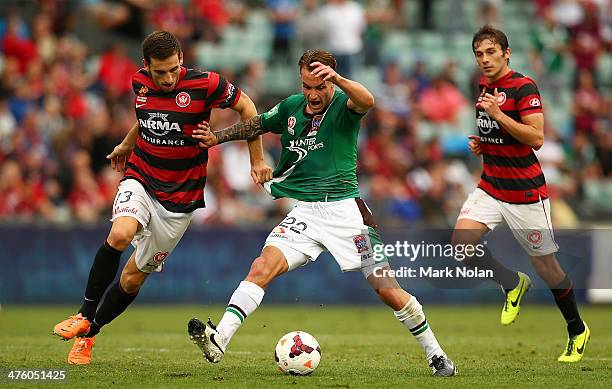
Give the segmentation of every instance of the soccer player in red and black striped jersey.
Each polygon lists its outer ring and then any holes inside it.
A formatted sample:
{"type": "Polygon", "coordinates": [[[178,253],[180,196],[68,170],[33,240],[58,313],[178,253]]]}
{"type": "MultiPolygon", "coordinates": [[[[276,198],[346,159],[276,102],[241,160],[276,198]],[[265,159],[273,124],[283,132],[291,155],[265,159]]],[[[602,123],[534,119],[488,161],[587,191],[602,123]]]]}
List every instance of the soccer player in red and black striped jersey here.
{"type": "MultiPolygon", "coordinates": [[[[113,205],[111,230],[105,242],[97,252],[89,276],[83,303],[77,314],[56,325],[53,332],[65,340],[77,337],[68,357],[68,364],[90,364],[96,336],[103,325],[108,324],[128,307],[151,272],[160,271],[165,261],[173,251],[189,224],[194,211],[204,206],[204,192],[208,154],[191,135],[198,123],[209,121],[212,108],[229,108],[240,114],[241,120],[245,121],[257,115],[255,106],[248,96],[217,73],[196,71],[182,67],[183,57],[179,42],[173,35],[164,31],[157,31],[147,36],[142,45],[144,67],[133,76],[132,81],[137,122],[108,157],[117,171],[126,171],[113,205]],[[136,248],[123,269],[119,282],[109,287],[116,275],[121,254],[131,244],[136,248]],[[106,290],[104,301],[98,306],[106,290]]],[[[248,139],[251,164],[251,174],[255,183],[263,183],[271,179],[273,170],[264,163],[261,136],[248,139]]]]}
{"type": "MultiPolygon", "coordinates": [[[[482,236],[503,221],[507,223],[516,239],[526,251],[536,272],[548,285],[563,316],[567,323],[568,337],[567,347],[558,360],[562,362],[576,362],[581,360],[590,335],[590,330],[579,314],[573,290],[573,283],[561,268],[554,254],[558,249],[554,239],[550,214],[550,208],[544,175],[534,151],[542,146],[544,139],[544,119],[540,95],[536,83],[531,79],[509,68],[510,52],[508,39],[502,31],[485,25],[474,36],[471,46],[483,75],[479,85],[481,93],[476,104],[476,119],[479,135],[470,137],[469,147],[473,153],[482,156],[484,169],[478,187],[468,198],[461,209],[453,235],[453,244],[476,244],[482,236]]],[[[467,263],[471,266],[493,270],[493,279],[501,285],[507,295],[501,317],[501,324],[506,325],[513,323],[518,315],[522,298],[531,285],[531,280],[526,274],[508,269],[494,258],[486,249],[483,256],[471,258],[467,263]]]]}

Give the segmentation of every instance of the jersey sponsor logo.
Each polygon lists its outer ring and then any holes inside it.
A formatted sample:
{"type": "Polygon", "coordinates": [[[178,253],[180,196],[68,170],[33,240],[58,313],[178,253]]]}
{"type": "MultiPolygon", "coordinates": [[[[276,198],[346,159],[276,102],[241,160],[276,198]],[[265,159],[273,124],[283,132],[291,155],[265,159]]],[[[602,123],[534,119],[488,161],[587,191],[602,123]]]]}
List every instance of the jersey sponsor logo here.
{"type": "Polygon", "coordinates": [[[291,140],[290,145],[286,148],[297,153],[298,153],[298,158],[296,161],[296,163],[300,161],[306,157],[309,151],[317,150],[324,147],[324,143],[322,142],[317,143],[317,138],[302,138],[301,139],[291,140]]]}
{"type": "Polygon", "coordinates": [[[281,234],[285,233],[285,229],[282,227],[277,226],[277,227],[274,228],[272,232],[277,234],[281,234]]]}
{"type": "Polygon", "coordinates": [[[290,144],[287,148],[289,150],[297,153],[298,157],[295,163],[297,163],[304,159],[307,155],[308,151],[302,148],[297,146],[296,144],[300,140],[292,140],[291,139],[290,144]]]}
{"type": "Polygon", "coordinates": [[[138,215],[138,209],[134,207],[126,206],[122,207],[115,207],[112,212],[113,214],[113,216],[120,214],[125,214],[127,213],[136,215],[137,213],[138,215]]]}
{"type": "Polygon", "coordinates": [[[185,146],[185,140],[183,139],[175,139],[157,138],[146,135],[144,132],[140,132],[140,135],[142,139],[149,143],[154,145],[171,146],[179,147],[180,146],[185,146]]]}
{"type": "Polygon", "coordinates": [[[272,233],[269,236],[269,238],[273,238],[285,240],[289,240],[289,238],[286,234],[272,233]]]}
{"type": "Polygon", "coordinates": [[[480,138],[480,142],[484,143],[495,144],[504,144],[504,140],[503,138],[499,138],[482,136],[480,138]]]}
{"type": "Polygon", "coordinates": [[[189,106],[191,99],[190,95],[186,92],[185,93],[184,91],[177,94],[175,100],[176,105],[182,108],[189,106]]]}
{"type": "Polygon", "coordinates": [[[153,261],[158,264],[163,262],[168,256],[169,253],[167,252],[157,252],[157,253],[153,255],[153,261]]]}
{"type": "Polygon", "coordinates": [[[267,119],[277,114],[278,113],[279,105],[279,104],[278,104],[272,108],[268,111],[263,114],[263,116],[266,120],[267,119]]]}
{"type": "Polygon", "coordinates": [[[294,129],[296,123],[296,119],[294,116],[290,116],[288,119],[288,132],[292,135],[294,135],[295,132],[294,129]]]}
{"type": "Polygon", "coordinates": [[[504,92],[499,92],[498,95],[497,102],[499,106],[501,106],[506,102],[507,98],[506,93],[504,92]]]}
{"type": "Polygon", "coordinates": [[[148,87],[143,85],[139,90],[138,94],[141,96],[143,96],[147,94],[148,92],[148,87]]]}
{"type": "Polygon", "coordinates": [[[179,124],[175,122],[169,122],[167,118],[168,114],[161,113],[157,112],[149,113],[149,117],[147,120],[139,119],[139,123],[140,127],[147,129],[157,136],[163,136],[172,131],[182,132],[179,124]]]}
{"type": "Polygon", "coordinates": [[[538,107],[542,104],[541,103],[539,98],[533,98],[529,101],[529,105],[533,107],[538,107]]]}
{"type": "Polygon", "coordinates": [[[488,134],[494,129],[500,130],[499,124],[495,120],[491,119],[486,111],[478,111],[477,126],[482,134],[488,134]]]}
{"type": "Polygon", "coordinates": [[[460,216],[463,216],[467,215],[471,212],[471,208],[462,208],[460,212],[460,216]]]}
{"type": "Polygon", "coordinates": [[[353,240],[359,254],[361,254],[368,251],[368,247],[367,240],[364,235],[358,235],[353,237],[353,240]]]}

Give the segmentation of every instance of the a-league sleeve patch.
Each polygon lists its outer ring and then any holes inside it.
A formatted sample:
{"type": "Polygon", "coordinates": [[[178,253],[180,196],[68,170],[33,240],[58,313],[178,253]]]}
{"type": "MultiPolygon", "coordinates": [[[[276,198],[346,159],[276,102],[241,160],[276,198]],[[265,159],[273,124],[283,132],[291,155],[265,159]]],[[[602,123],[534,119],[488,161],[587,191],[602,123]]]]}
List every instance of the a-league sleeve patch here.
{"type": "Polygon", "coordinates": [[[268,111],[264,113],[263,114],[264,119],[268,119],[273,116],[275,116],[278,112],[280,103],[276,105],[268,111]]]}

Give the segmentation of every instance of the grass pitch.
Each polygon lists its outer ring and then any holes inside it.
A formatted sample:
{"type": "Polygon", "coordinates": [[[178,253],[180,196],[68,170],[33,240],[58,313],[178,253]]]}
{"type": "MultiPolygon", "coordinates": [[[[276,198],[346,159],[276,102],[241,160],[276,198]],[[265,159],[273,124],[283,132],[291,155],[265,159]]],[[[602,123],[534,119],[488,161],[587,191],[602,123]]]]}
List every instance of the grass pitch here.
{"type": "MultiPolygon", "coordinates": [[[[67,368],[68,381],[47,385],[53,387],[148,387],[229,387],[233,388],[306,387],[346,388],[437,387],[459,388],[480,387],[546,387],[550,389],[565,387],[610,387],[612,383],[612,315],[610,307],[598,306],[582,308],[582,314],[592,330],[592,337],[582,362],[570,365],[555,362],[565,343],[565,325],[559,312],[552,306],[525,305],[516,323],[509,327],[499,325],[499,306],[425,306],[427,317],[444,349],[458,365],[460,375],[450,378],[432,378],[418,344],[394,317],[391,311],[382,306],[263,306],[247,320],[233,341],[223,361],[217,365],[206,362],[186,334],[186,323],[192,317],[218,319],[224,308],[203,306],[140,306],[136,304],[98,335],[92,364],[88,366],[66,366],[65,360],[73,341],[65,342],[51,335],[53,325],[75,311],[73,307],[4,306],[0,312],[0,368],[29,369],[67,368]],[[283,333],[298,329],[312,333],[322,345],[322,362],[313,375],[304,377],[285,376],[278,371],[273,356],[275,344],[283,333]]],[[[19,382],[18,387],[44,387],[41,383],[19,382]]]]}

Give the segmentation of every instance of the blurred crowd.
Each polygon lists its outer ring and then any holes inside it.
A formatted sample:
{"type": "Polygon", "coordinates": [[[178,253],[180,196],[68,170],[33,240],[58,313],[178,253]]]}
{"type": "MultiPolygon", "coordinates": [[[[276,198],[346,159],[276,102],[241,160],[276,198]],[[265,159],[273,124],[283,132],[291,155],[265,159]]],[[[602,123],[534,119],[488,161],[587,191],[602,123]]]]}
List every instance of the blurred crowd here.
{"type": "MultiPolygon", "coordinates": [[[[267,61],[254,60],[239,68],[204,69],[217,71],[247,92],[262,113],[285,95],[267,90],[270,67],[287,66],[296,79],[294,93],[298,93],[296,57],[305,48],[323,47],[337,56],[339,74],[356,77],[364,67],[379,72],[374,94],[378,105],[365,117],[359,145],[359,178],[363,194],[382,224],[400,226],[421,223],[438,226],[452,226],[462,203],[478,182],[481,161],[468,153],[466,136],[475,132],[473,104],[479,72],[474,66],[470,77],[459,77],[457,63],[449,61],[433,71],[427,60],[417,60],[409,66],[380,53],[391,32],[449,34],[466,28],[450,19],[440,27],[431,13],[436,1],[369,0],[360,2],[349,0],[264,0],[260,1],[218,0],[34,0],[23,2],[2,1],[0,14],[0,222],[53,223],[98,223],[107,220],[121,175],[111,169],[106,157],[135,121],[130,76],[142,66],[140,42],[148,32],[161,28],[172,32],[182,41],[186,66],[203,69],[197,59],[197,45],[219,43],[226,29],[244,26],[251,14],[263,14],[272,34],[267,61]],[[408,18],[410,6],[418,18],[408,18]]],[[[521,71],[535,79],[544,95],[544,104],[572,114],[567,124],[559,128],[554,120],[547,120],[545,145],[537,154],[543,166],[553,204],[553,218],[558,227],[575,227],[582,220],[612,220],[612,82],[609,69],[602,69],[600,57],[610,54],[612,43],[612,4],[605,0],[537,0],[534,11],[525,11],[524,18],[536,18],[529,33],[529,71],[521,71]]],[[[248,151],[245,142],[235,142],[211,149],[206,190],[207,209],[197,211],[194,223],[247,225],[277,222],[290,205],[287,201],[274,201],[250,180],[248,151]]],[[[478,25],[488,23],[504,28],[503,0],[478,0],[478,25]]],[[[217,129],[239,120],[231,110],[214,110],[211,125],[217,129]]],[[[263,140],[271,164],[280,154],[278,138],[268,133],[263,140]]],[[[455,16],[463,14],[463,0],[443,0],[455,16]]],[[[474,58],[468,45],[463,55],[474,58]]]]}

